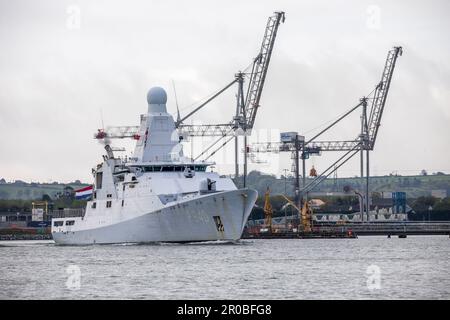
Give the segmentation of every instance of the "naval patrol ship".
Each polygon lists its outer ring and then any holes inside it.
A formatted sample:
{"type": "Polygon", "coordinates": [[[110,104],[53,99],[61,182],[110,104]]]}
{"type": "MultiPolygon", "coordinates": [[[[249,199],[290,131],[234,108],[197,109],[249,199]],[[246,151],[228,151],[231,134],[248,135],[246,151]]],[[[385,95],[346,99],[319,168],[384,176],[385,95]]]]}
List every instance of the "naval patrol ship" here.
{"type": "Polygon", "coordinates": [[[52,235],[56,244],[76,245],[126,243],[171,242],[192,242],[197,241],[236,240],[240,239],[245,225],[257,198],[257,191],[247,188],[239,190],[231,179],[206,169],[214,163],[195,161],[184,156],[182,147],[173,117],[166,110],[167,95],[164,89],[155,86],[147,93],[148,113],[141,116],[140,126],[133,157],[125,160],[115,157],[110,147],[106,146],[107,155],[103,157],[103,162],[93,169],[94,180],[92,198],[87,203],[83,216],[56,218],[52,219],[52,235]]]}

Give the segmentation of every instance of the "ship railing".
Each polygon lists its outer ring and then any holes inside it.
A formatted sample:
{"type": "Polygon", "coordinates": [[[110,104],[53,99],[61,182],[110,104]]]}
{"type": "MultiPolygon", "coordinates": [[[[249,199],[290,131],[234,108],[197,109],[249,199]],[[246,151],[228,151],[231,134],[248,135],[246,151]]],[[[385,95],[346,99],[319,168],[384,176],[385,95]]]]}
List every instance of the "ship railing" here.
{"type": "Polygon", "coordinates": [[[78,217],[84,217],[85,213],[85,209],[83,208],[72,208],[68,209],[58,210],[54,210],[49,214],[53,217],[51,218],[59,218],[78,217]]]}

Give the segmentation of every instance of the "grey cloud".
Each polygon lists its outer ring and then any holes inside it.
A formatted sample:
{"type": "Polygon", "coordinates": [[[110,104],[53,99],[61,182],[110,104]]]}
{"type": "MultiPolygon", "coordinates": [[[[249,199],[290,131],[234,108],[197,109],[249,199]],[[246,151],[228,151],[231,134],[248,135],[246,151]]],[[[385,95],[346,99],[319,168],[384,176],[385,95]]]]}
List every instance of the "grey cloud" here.
{"type": "MultiPolygon", "coordinates": [[[[276,5],[269,1],[224,2],[210,1],[62,1],[0,0],[0,37],[2,44],[0,55],[0,131],[1,137],[0,176],[8,179],[41,180],[90,180],[90,168],[99,161],[103,149],[92,138],[92,134],[100,125],[100,109],[108,125],[134,125],[146,107],[145,94],[152,85],[163,85],[169,93],[169,111],[176,112],[170,80],[175,80],[180,106],[186,108],[233,80],[234,73],[248,65],[258,50],[267,16],[275,10],[286,10],[287,20],[280,28],[257,122],[257,128],[274,128],[284,131],[298,130],[310,135],[316,127],[344,112],[358,101],[361,96],[371,91],[379,79],[388,49],[397,44],[405,46],[405,55],[399,59],[372,163],[380,174],[395,170],[449,170],[450,151],[446,147],[449,134],[450,44],[447,40],[450,21],[446,17],[450,4],[446,1],[377,1],[381,14],[380,30],[369,30],[366,25],[368,7],[373,1],[277,1],[276,5]],[[66,29],[67,7],[72,4],[79,5],[81,12],[81,28],[77,30],[66,29]]],[[[204,110],[195,118],[206,123],[222,121],[231,117],[235,102],[233,89],[204,110]]],[[[356,115],[324,138],[351,138],[360,126],[356,115]]],[[[288,155],[280,157],[281,165],[263,168],[274,173],[291,165],[288,155]]],[[[310,162],[323,169],[334,155],[324,155],[310,162]]],[[[350,165],[342,169],[342,175],[357,174],[358,165],[350,165]]],[[[225,166],[225,171],[231,171],[233,166],[225,166]]]]}

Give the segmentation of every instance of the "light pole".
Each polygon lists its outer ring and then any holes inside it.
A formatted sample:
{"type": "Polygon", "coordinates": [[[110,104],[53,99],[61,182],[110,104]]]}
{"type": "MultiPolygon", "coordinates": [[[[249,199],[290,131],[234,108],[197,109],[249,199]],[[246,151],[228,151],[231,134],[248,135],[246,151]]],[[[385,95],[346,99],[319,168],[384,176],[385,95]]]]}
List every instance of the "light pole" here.
{"type": "MultiPolygon", "coordinates": [[[[357,194],[359,198],[360,208],[361,221],[363,224],[364,220],[364,198],[362,194],[359,191],[355,190],[354,189],[355,194],[357,194]]],[[[368,217],[367,219],[367,223],[369,221],[368,217]]]]}

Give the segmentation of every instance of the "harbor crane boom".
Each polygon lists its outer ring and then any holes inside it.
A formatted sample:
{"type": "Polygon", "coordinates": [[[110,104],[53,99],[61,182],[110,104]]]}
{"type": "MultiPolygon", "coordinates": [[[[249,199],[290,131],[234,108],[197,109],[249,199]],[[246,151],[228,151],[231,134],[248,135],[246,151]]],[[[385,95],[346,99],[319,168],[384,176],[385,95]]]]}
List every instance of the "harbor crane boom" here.
{"type": "Polygon", "coordinates": [[[99,140],[106,139],[115,139],[132,138],[136,140],[139,140],[138,132],[140,127],[136,126],[109,126],[105,129],[98,129],[97,133],[94,134],[94,138],[99,140]]]}
{"type": "Polygon", "coordinates": [[[281,12],[275,12],[274,16],[269,17],[265,31],[259,54],[254,60],[246,97],[243,116],[246,124],[245,130],[252,129],[254,124],[261,97],[273,49],[279,25],[285,21],[285,13],[280,11],[281,12]]]}
{"type": "Polygon", "coordinates": [[[249,85],[245,94],[242,86],[246,73],[240,72],[235,75],[235,79],[214,95],[176,123],[176,127],[179,129],[180,135],[184,135],[193,137],[198,136],[214,136],[221,137],[235,135],[235,130],[240,129],[247,131],[252,129],[254,125],[267,73],[279,25],[285,21],[285,13],[280,11],[269,17],[267,23],[262,43],[258,54],[253,60],[252,69],[249,75],[249,85]],[[238,107],[236,111],[236,116],[228,123],[213,125],[215,124],[199,125],[189,125],[182,123],[188,118],[194,114],[230,87],[237,82],[241,88],[238,94],[238,107]],[[235,129],[229,132],[229,128],[235,129]]]}
{"type": "MultiPolygon", "coordinates": [[[[367,149],[373,150],[377,135],[378,129],[381,123],[381,118],[386,102],[397,58],[402,55],[402,47],[395,47],[389,51],[383,71],[381,80],[375,88],[373,95],[371,108],[367,126],[367,137],[368,143],[362,144],[359,136],[353,140],[333,141],[317,141],[316,139],[354,111],[362,106],[366,105],[368,98],[363,98],[359,103],[330,125],[299,147],[306,152],[313,151],[312,153],[317,153],[323,151],[346,151],[353,150],[357,144],[367,149]]],[[[295,146],[293,143],[270,142],[266,143],[258,143],[252,144],[251,152],[272,152],[295,151],[295,146]]]]}
{"type": "Polygon", "coordinates": [[[402,55],[403,52],[402,47],[395,47],[387,53],[388,54],[380,83],[377,85],[372,103],[370,114],[368,122],[368,139],[369,141],[368,148],[373,151],[379,127],[381,123],[381,119],[384,109],[393,74],[397,58],[402,55]]]}

